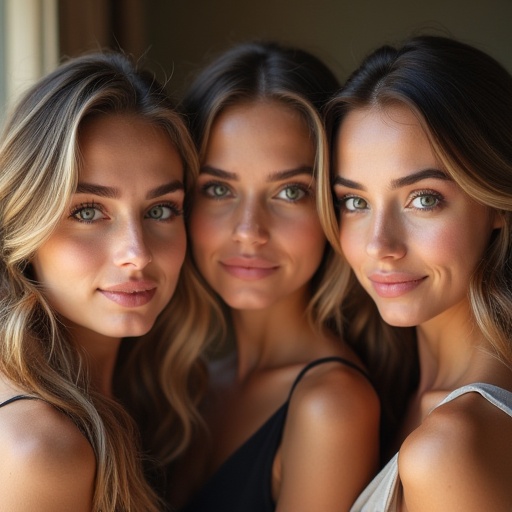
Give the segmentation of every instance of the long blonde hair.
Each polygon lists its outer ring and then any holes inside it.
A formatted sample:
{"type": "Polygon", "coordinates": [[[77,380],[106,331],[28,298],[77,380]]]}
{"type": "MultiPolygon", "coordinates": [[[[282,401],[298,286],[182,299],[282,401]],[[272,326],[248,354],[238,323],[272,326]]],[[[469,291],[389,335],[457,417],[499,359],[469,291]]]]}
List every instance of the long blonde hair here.
{"type": "MultiPolygon", "coordinates": [[[[318,170],[328,165],[328,150],[322,118],[320,113],[323,106],[339,86],[337,79],[328,67],[319,59],[306,51],[272,42],[260,42],[256,41],[236,45],[218,57],[200,72],[188,90],[181,107],[189,122],[190,130],[202,159],[214,121],[223,110],[233,105],[264,100],[273,101],[287,106],[300,114],[307,124],[315,146],[314,177],[322,181],[324,174],[318,170]]],[[[309,303],[307,313],[313,326],[321,330],[327,326],[341,336],[341,316],[334,306],[338,292],[326,268],[337,273],[341,261],[327,242],[323,260],[311,283],[312,298],[309,303]]],[[[209,340],[226,338],[229,334],[229,311],[196,270],[197,278],[210,302],[212,308],[209,340]]],[[[318,184],[317,209],[325,208],[324,188],[318,184]]]]}
{"type": "MultiPolygon", "coordinates": [[[[119,403],[102,395],[89,387],[86,369],[79,350],[70,341],[68,334],[33,278],[29,261],[37,250],[49,237],[61,218],[76,187],[80,165],[78,134],[82,121],[90,115],[120,113],[134,114],[165,130],[181,156],[187,181],[197,173],[197,161],[194,148],[183,123],[170,104],[166,94],[152,76],[136,69],[126,56],[116,53],[97,53],[70,60],[42,79],[24,95],[7,121],[1,141],[0,152],[0,371],[10,380],[28,393],[38,396],[70,417],[89,440],[95,453],[97,464],[94,498],[94,510],[109,511],[156,511],[162,509],[158,499],[143,477],[138,453],[130,447],[137,445],[138,435],[131,418],[119,403]]],[[[189,421],[184,411],[188,407],[183,404],[180,418],[184,424],[189,421]]],[[[172,366],[172,362],[165,360],[162,366],[172,366]]],[[[154,378],[153,387],[160,386],[154,378]]],[[[182,404],[188,400],[180,398],[182,404]]]]}

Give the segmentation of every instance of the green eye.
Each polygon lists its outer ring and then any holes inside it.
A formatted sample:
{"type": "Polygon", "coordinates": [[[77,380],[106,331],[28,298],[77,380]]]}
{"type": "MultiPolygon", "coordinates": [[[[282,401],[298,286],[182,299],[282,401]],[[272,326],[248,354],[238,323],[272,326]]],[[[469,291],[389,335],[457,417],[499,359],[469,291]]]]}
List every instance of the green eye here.
{"type": "Polygon", "coordinates": [[[72,217],[80,222],[90,223],[102,218],[103,218],[103,213],[99,208],[92,206],[83,206],[77,208],[71,213],[71,217],[72,217]]]}
{"type": "Polygon", "coordinates": [[[427,210],[436,208],[441,202],[441,198],[437,194],[429,193],[425,193],[418,195],[411,201],[412,208],[427,210]]]}
{"type": "Polygon", "coordinates": [[[291,185],[284,188],[278,195],[278,198],[293,202],[298,201],[304,197],[306,193],[302,188],[296,185],[291,185]]]}
{"type": "Polygon", "coordinates": [[[222,198],[228,195],[229,193],[229,189],[226,185],[220,184],[211,184],[204,188],[207,195],[213,198],[222,198]]]}
{"type": "Polygon", "coordinates": [[[346,210],[351,211],[363,210],[367,208],[368,207],[368,203],[363,199],[359,197],[347,197],[343,202],[344,206],[346,210]]]}
{"type": "Polygon", "coordinates": [[[182,213],[179,209],[177,205],[169,204],[162,204],[160,205],[156,205],[149,209],[146,214],[145,217],[153,220],[162,221],[168,220],[176,216],[178,216],[182,213]]]}

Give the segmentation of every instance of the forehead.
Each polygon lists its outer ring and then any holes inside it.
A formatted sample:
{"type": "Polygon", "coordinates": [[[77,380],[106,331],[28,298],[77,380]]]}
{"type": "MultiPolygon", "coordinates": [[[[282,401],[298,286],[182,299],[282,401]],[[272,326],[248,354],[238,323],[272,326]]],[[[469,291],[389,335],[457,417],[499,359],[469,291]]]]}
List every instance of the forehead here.
{"type": "Polygon", "coordinates": [[[81,127],[78,139],[80,154],[80,167],[79,174],[81,180],[93,180],[97,182],[104,182],[114,180],[126,180],[127,176],[134,179],[139,176],[149,179],[163,179],[167,177],[180,178],[183,172],[181,158],[170,137],[164,128],[156,125],[140,116],[124,114],[107,115],[95,116],[84,121],[81,127]]]}
{"type": "Polygon", "coordinates": [[[416,168],[418,166],[439,166],[439,162],[434,153],[429,139],[416,115],[406,105],[394,104],[389,106],[355,109],[347,114],[340,125],[335,148],[337,169],[339,173],[357,169],[371,167],[374,171],[388,169],[416,168]]]}
{"type": "Polygon", "coordinates": [[[314,158],[314,144],[307,125],[301,114],[289,106],[278,101],[257,101],[232,106],[223,111],[215,120],[206,147],[203,163],[214,165],[216,160],[222,160],[222,166],[226,165],[242,170],[249,165],[269,166],[279,168],[283,166],[311,165],[314,158]]]}

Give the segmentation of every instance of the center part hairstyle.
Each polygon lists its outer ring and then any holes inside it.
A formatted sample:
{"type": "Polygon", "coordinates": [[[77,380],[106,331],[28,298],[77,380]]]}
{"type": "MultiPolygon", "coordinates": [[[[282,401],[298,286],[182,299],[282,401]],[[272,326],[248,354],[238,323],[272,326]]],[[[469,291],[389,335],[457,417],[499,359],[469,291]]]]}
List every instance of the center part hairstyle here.
{"type": "MultiPolygon", "coordinates": [[[[134,441],[138,438],[131,418],[117,402],[90,388],[84,357],[69,335],[33,278],[29,260],[50,236],[65,213],[77,185],[81,163],[78,141],[81,126],[87,117],[117,114],[134,115],[165,131],[176,148],[184,165],[185,186],[188,190],[198,170],[195,149],[182,120],[174,110],[162,88],[151,75],[138,71],[126,56],[115,53],[97,53],[72,59],[41,80],[24,94],[6,123],[0,144],[0,372],[27,393],[41,398],[70,417],[91,443],[97,460],[94,500],[94,510],[111,511],[161,511],[154,494],[143,478],[134,441]]],[[[184,364],[173,377],[173,364],[165,348],[171,340],[167,338],[154,348],[162,357],[159,366],[149,370],[158,374],[148,388],[162,389],[157,394],[168,396],[171,383],[163,384],[157,380],[166,375],[166,382],[175,378],[180,384],[196,356],[177,357],[176,363],[184,364]]],[[[174,389],[170,418],[164,418],[163,426],[176,422],[183,426],[176,432],[181,436],[189,429],[190,416],[194,408],[187,397],[184,384],[174,389]]],[[[183,289],[188,280],[186,269],[179,286],[178,295],[190,297],[183,289]]],[[[161,319],[173,314],[172,303],[161,315],[161,319]]],[[[180,354],[180,345],[171,350],[180,354]]],[[[183,344],[183,339],[178,336],[177,345],[183,344]]]]}
{"type": "MultiPolygon", "coordinates": [[[[301,49],[285,46],[275,42],[249,42],[236,45],[221,55],[200,72],[188,90],[182,104],[182,110],[188,119],[191,133],[199,152],[200,160],[203,160],[213,124],[219,115],[226,109],[232,106],[260,102],[271,102],[283,105],[299,113],[308,126],[315,150],[314,176],[317,181],[317,210],[330,212],[331,196],[327,186],[321,186],[320,181],[326,178],[327,172],[319,171],[328,165],[328,151],[322,117],[320,113],[325,104],[339,87],[338,81],[329,68],[315,56],[301,49]]],[[[341,317],[335,307],[338,292],[330,277],[330,271],[337,272],[340,261],[330,246],[326,244],[324,260],[313,280],[311,288],[312,296],[308,309],[309,318],[316,327],[321,328],[328,324],[335,332],[341,333],[341,317]]],[[[221,315],[215,313],[211,316],[212,328],[212,339],[222,332],[221,315]]],[[[223,307],[215,298],[211,289],[208,294],[215,311],[223,307]]],[[[198,276],[205,290],[209,290],[208,285],[198,276]]]]}
{"type": "MultiPolygon", "coordinates": [[[[503,217],[503,227],[494,233],[490,244],[469,284],[469,295],[475,320],[485,337],[494,348],[497,356],[510,365],[512,361],[512,251],[511,230],[512,192],[512,77],[498,62],[480,50],[452,39],[434,36],[419,36],[408,40],[401,47],[382,46],[366,58],[329,105],[327,113],[327,129],[330,143],[335,146],[339,128],[345,116],[353,110],[370,109],[383,109],[396,104],[406,106],[415,114],[429,140],[433,151],[450,177],[465,192],[477,202],[487,206],[503,217]]],[[[367,335],[370,325],[376,337],[368,347],[378,355],[380,344],[393,342],[384,335],[387,326],[371,320],[379,315],[373,303],[351,275],[352,296],[359,296],[357,307],[350,307],[353,337],[367,335]]],[[[386,370],[390,373],[400,371],[395,363],[386,370]]],[[[331,232],[340,232],[336,222],[330,226],[331,232]]]]}

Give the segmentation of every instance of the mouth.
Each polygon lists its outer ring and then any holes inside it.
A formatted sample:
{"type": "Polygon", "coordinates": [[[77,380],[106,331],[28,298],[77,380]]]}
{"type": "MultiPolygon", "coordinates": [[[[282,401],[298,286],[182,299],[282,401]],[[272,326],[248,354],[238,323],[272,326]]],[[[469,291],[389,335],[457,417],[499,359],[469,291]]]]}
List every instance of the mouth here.
{"type": "Polygon", "coordinates": [[[99,289],[98,290],[104,297],[113,302],[124,307],[132,308],[142,306],[150,302],[156,293],[157,288],[154,283],[143,281],[130,281],[121,284],[99,289]]]}
{"type": "Polygon", "coordinates": [[[273,262],[260,258],[254,258],[232,257],[220,261],[221,267],[229,274],[240,279],[247,280],[258,280],[269,276],[276,272],[279,267],[273,262]]]}
{"type": "Polygon", "coordinates": [[[422,284],[427,278],[427,276],[417,277],[409,275],[397,274],[375,274],[369,276],[369,279],[375,292],[382,298],[395,298],[406,294],[414,290],[422,284]]]}

